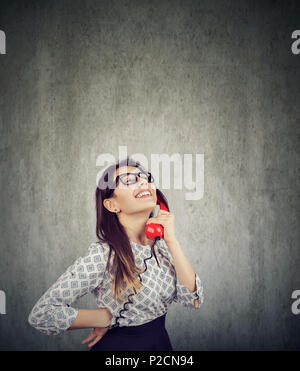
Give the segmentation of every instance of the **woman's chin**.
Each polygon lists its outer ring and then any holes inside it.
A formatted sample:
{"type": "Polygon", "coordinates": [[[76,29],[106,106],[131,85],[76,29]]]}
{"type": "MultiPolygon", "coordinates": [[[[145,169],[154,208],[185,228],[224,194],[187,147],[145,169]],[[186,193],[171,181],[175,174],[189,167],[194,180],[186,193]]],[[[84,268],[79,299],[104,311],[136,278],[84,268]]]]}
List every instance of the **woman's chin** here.
{"type": "Polygon", "coordinates": [[[140,205],[140,208],[144,210],[151,210],[151,211],[155,209],[156,205],[156,204],[153,198],[147,197],[149,198],[139,199],[138,201],[140,205]]]}

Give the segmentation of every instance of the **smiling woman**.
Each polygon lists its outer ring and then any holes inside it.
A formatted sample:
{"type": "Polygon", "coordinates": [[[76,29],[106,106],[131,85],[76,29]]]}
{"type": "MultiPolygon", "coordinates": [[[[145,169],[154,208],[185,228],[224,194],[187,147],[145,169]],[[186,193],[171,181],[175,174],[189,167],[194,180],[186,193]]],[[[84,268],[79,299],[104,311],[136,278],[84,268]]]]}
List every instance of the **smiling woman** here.
{"type": "Polygon", "coordinates": [[[101,176],[96,192],[96,233],[98,241],[91,244],[85,256],[78,258],[38,301],[29,315],[29,323],[37,329],[49,335],[55,335],[64,331],[83,328],[95,328],[82,343],[88,343],[92,350],[173,350],[165,325],[166,312],[173,301],[191,308],[198,308],[203,301],[203,288],[199,277],[194,271],[183,253],[175,235],[174,216],[171,212],[161,209],[155,218],[154,213],[158,197],[164,203],[169,211],[168,203],[162,192],[156,188],[152,175],[137,162],[128,157],[126,159],[108,167],[101,176]],[[90,291],[94,294],[98,308],[93,310],[77,309],[70,306],[75,300],[90,291]],[[148,223],[156,223],[162,225],[165,237],[154,242],[146,237],[145,228],[148,223]]]}
{"type": "Polygon", "coordinates": [[[167,200],[161,192],[156,189],[152,175],[143,168],[140,163],[135,161],[128,156],[126,159],[108,167],[99,181],[99,186],[96,191],[97,227],[96,232],[97,236],[101,242],[108,243],[113,246],[116,254],[116,263],[114,263],[113,271],[117,270],[117,266],[122,267],[118,276],[113,278],[113,294],[121,299],[121,284],[125,280],[130,290],[140,289],[141,285],[139,280],[134,276],[134,273],[141,274],[141,270],[136,269],[134,258],[130,244],[130,241],[142,245],[151,245],[153,241],[146,238],[144,231],[147,220],[153,215],[157,200],[157,192],[168,206],[167,200]],[[151,193],[149,197],[139,197],[140,192],[146,192],[151,193]],[[102,182],[113,186],[105,189],[101,189],[102,182]]]}

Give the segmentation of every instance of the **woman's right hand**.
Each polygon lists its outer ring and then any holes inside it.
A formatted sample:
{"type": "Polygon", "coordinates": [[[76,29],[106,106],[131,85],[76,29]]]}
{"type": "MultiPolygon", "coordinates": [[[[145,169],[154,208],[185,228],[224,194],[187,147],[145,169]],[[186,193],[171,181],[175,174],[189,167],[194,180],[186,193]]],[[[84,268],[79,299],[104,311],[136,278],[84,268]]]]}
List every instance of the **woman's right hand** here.
{"type": "Polygon", "coordinates": [[[94,329],[82,342],[82,344],[85,344],[90,341],[94,339],[89,345],[88,343],[88,347],[91,347],[99,341],[105,334],[108,330],[110,328],[106,327],[96,327],[98,328],[94,328],[94,329]]]}

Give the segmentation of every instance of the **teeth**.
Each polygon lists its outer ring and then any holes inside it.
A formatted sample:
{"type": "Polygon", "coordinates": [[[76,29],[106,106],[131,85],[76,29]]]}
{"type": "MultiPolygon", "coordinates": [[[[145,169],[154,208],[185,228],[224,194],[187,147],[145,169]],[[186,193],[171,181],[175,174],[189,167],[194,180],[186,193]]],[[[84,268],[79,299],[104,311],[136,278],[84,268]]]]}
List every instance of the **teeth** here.
{"type": "Polygon", "coordinates": [[[139,198],[145,195],[151,195],[149,191],[145,191],[140,193],[135,197],[138,198],[139,198]]]}

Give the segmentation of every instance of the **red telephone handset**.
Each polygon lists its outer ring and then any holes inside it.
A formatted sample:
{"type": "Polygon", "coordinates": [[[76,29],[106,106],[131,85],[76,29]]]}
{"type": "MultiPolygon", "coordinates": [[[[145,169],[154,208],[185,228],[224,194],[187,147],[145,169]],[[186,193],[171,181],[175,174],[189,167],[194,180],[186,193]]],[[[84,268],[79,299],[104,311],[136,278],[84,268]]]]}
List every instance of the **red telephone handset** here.
{"type": "MultiPolygon", "coordinates": [[[[163,238],[163,236],[164,230],[162,225],[153,223],[150,223],[146,225],[145,229],[145,233],[148,239],[154,240],[158,240],[162,238],[163,238]]],[[[160,207],[160,209],[165,211],[169,211],[167,207],[164,203],[160,198],[158,194],[157,195],[157,203],[160,207]]]]}

